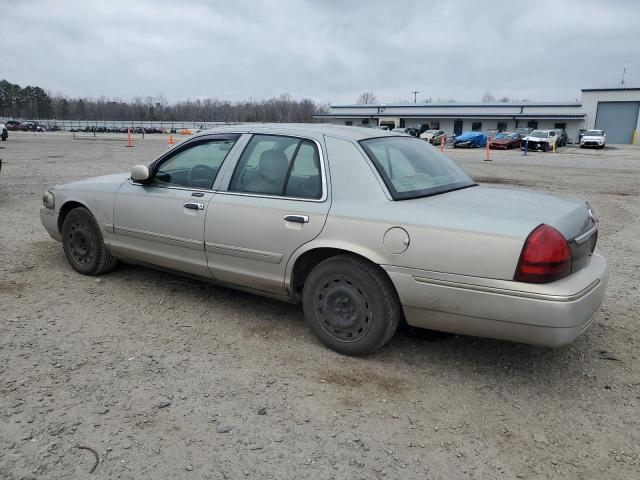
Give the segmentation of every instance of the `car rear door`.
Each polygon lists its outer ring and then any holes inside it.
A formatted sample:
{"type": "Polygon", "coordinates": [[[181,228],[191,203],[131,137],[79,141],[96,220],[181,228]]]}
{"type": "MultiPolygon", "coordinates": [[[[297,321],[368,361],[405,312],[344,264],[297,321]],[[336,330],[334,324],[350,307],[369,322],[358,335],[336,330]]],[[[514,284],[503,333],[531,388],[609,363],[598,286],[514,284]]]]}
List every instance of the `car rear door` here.
{"type": "Polygon", "coordinates": [[[212,135],[196,138],[176,148],[153,164],[151,168],[151,179],[144,185],[133,181],[125,182],[117,192],[114,205],[114,240],[108,245],[115,255],[201,276],[210,277],[204,247],[204,229],[207,207],[214,194],[213,189],[223,162],[240,136],[236,135],[212,135]]]}
{"type": "Polygon", "coordinates": [[[293,252],[319,235],[325,223],[330,204],[322,142],[316,139],[291,136],[254,134],[248,141],[234,168],[226,171],[227,178],[208,206],[205,224],[205,246],[210,272],[216,280],[276,294],[286,294],[284,281],[286,265],[293,252]]]}

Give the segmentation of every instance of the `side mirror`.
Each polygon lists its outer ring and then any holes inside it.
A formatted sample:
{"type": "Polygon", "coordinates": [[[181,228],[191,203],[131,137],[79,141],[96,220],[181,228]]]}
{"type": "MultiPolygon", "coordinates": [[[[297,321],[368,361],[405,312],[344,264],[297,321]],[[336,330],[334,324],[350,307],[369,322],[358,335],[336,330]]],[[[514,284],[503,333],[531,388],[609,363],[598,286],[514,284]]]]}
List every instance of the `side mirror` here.
{"type": "Polygon", "coordinates": [[[131,171],[131,180],[138,182],[146,182],[150,177],[150,173],[148,167],[145,165],[135,165],[131,171]]]}

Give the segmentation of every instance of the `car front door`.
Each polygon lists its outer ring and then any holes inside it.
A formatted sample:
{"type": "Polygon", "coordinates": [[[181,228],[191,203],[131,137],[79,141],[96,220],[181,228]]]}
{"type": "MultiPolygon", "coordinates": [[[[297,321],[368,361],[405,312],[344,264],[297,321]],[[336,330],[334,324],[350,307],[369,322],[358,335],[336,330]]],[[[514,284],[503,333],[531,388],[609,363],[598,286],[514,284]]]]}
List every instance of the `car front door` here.
{"type": "Polygon", "coordinates": [[[109,246],[115,255],[197,275],[210,277],[204,246],[204,225],[208,204],[214,194],[213,189],[222,165],[240,135],[212,135],[194,139],[176,148],[154,163],[150,169],[150,179],[145,185],[131,181],[124,183],[117,192],[114,205],[114,239],[109,246]]]}
{"type": "Polygon", "coordinates": [[[330,203],[322,145],[316,140],[288,136],[255,134],[248,141],[233,170],[229,169],[226,179],[209,206],[206,217],[205,242],[209,268],[213,276],[217,280],[258,290],[279,294],[287,292],[284,282],[286,265],[293,252],[319,235],[325,223],[330,203]]]}

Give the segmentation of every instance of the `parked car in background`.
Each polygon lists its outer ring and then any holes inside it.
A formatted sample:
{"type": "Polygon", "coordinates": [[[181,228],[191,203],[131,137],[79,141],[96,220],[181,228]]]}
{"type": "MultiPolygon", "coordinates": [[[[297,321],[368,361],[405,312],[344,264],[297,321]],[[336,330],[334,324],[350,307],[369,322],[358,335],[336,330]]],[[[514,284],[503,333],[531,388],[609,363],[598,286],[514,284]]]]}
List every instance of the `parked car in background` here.
{"type": "Polygon", "coordinates": [[[533,129],[526,127],[519,127],[515,129],[514,132],[515,133],[519,134],[523,138],[527,136],[533,129]]]}
{"type": "Polygon", "coordinates": [[[489,148],[494,149],[508,149],[517,148],[521,146],[522,138],[519,134],[511,132],[500,132],[493,138],[489,139],[489,148]]]}
{"type": "Polygon", "coordinates": [[[9,120],[4,123],[8,131],[23,131],[27,129],[22,125],[21,121],[14,120],[9,120]]]}
{"type": "Polygon", "coordinates": [[[40,218],[50,236],[61,243],[70,266],[82,275],[101,275],[114,268],[118,259],[157,266],[263,295],[302,304],[306,321],[322,343],[343,354],[366,355],[388,343],[403,318],[411,326],[557,347],[575,340],[597,317],[607,286],[607,261],[596,248],[598,223],[590,206],[583,201],[536,192],[479,186],[451,160],[421,139],[381,131],[325,124],[264,124],[218,128],[190,137],[146,165],[136,165],[128,172],[86,179],[45,190],[40,218]]]}
{"type": "Polygon", "coordinates": [[[556,146],[559,147],[566,146],[568,142],[568,136],[565,130],[563,129],[553,129],[554,132],[556,132],[557,138],[556,146]]]}
{"type": "Polygon", "coordinates": [[[5,124],[4,123],[0,123],[0,137],[2,141],[6,141],[8,137],[8,130],[5,124]]]}
{"type": "Polygon", "coordinates": [[[446,141],[446,133],[442,130],[427,130],[421,134],[420,138],[427,141],[433,145],[439,145],[443,139],[446,141]]]}
{"type": "Polygon", "coordinates": [[[401,127],[397,127],[392,130],[392,132],[397,133],[409,135],[411,135],[410,130],[407,128],[401,127]]]}
{"type": "Polygon", "coordinates": [[[534,130],[522,139],[521,148],[529,150],[541,150],[545,152],[553,148],[557,140],[557,135],[555,131],[551,130],[534,130]]]}
{"type": "Polygon", "coordinates": [[[22,122],[22,125],[25,131],[39,132],[43,132],[45,131],[44,127],[37,122],[28,121],[26,122],[22,122]]]}
{"type": "Polygon", "coordinates": [[[472,148],[483,147],[487,145],[487,135],[481,132],[467,131],[469,132],[464,132],[460,135],[456,136],[453,143],[454,148],[472,148]]]}
{"type": "Polygon", "coordinates": [[[580,140],[580,148],[591,147],[604,148],[606,144],[606,133],[602,130],[585,130],[580,140]]]}

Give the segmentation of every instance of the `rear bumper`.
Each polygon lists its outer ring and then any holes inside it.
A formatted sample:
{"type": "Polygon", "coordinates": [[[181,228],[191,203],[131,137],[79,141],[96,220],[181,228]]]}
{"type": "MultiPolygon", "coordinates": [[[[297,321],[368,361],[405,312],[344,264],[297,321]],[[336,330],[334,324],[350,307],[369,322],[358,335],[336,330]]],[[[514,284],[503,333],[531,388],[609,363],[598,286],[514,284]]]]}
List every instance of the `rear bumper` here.
{"type": "Polygon", "coordinates": [[[40,218],[43,225],[48,234],[56,241],[61,242],[62,238],[60,233],[58,229],[58,214],[54,211],[43,206],[40,210],[40,218]]]}
{"type": "Polygon", "coordinates": [[[456,275],[450,275],[391,267],[385,267],[399,294],[407,322],[416,327],[546,346],[558,346],[570,343],[589,327],[599,312],[604,298],[608,276],[606,259],[596,251],[586,266],[578,272],[562,280],[544,285],[538,285],[507,281],[486,280],[456,275]]]}

